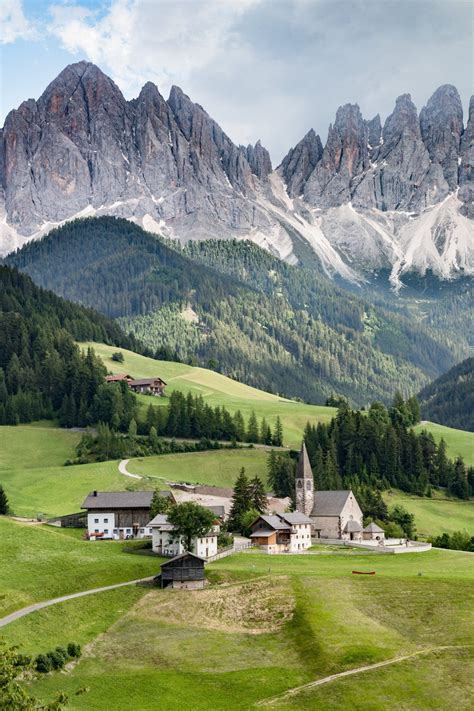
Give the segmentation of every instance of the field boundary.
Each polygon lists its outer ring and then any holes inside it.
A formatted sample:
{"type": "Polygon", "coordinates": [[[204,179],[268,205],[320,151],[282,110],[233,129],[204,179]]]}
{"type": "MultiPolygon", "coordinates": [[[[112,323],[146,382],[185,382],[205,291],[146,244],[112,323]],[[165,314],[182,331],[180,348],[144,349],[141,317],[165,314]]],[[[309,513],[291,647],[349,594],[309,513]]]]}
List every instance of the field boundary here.
{"type": "Polygon", "coordinates": [[[261,700],[255,704],[258,707],[270,706],[281,701],[284,701],[304,691],[353,675],[395,664],[422,655],[438,651],[442,651],[456,649],[462,649],[473,645],[447,645],[443,646],[432,647],[416,651],[409,654],[393,658],[372,664],[348,670],[327,676],[322,678],[288,690],[278,695],[261,700]]]}

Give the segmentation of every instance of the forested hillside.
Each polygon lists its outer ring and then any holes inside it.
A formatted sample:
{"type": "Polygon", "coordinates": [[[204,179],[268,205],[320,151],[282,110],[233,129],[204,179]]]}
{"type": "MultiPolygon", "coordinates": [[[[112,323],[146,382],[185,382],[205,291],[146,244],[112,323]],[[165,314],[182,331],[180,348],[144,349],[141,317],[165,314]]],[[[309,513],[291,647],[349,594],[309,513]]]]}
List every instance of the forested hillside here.
{"type": "Polygon", "coordinates": [[[127,426],[133,414],[134,401],[127,388],[107,387],[104,382],[106,369],[90,348],[84,355],[74,341],[85,338],[131,347],[135,346],[134,339],[127,338],[117,325],[89,309],[65,301],[57,296],[34,285],[29,277],[5,266],[0,267],[0,425],[57,417],[61,424],[68,426],[85,425],[98,420],[114,422],[116,426],[127,426]]]}
{"type": "Polygon", "coordinates": [[[474,358],[468,358],[431,383],[421,390],[419,397],[423,418],[448,426],[474,432],[474,358]]]}
{"type": "Polygon", "coordinates": [[[96,308],[109,316],[120,317],[120,324],[131,331],[160,357],[205,365],[257,387],[312,402],[323,402],[333,392],[349,397],[354,404],[361,405],[376,399],[388,401],[395,390],[412,391],[451,366],[454,361],[453,348],[438,335],[403,317],[373,306],[339,288],[332,282],[311,270],[291,267],[248,242],[216,241],[189,245],[185,249],[166,243],[125,220],[105,218],[78,221],[66,225],[8,258],[8,262],[29,273],[36,282],[68,298],[96,308]]]}

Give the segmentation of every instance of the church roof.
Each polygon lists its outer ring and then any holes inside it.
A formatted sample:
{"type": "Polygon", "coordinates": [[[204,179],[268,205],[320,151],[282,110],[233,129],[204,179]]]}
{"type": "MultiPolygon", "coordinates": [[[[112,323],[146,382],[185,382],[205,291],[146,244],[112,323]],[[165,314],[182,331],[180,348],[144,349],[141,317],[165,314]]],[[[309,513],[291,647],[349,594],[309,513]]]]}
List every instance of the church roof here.
{"type": "Polygon", "coordinates": [[[362,527],[358,521],[353,520],[349,520],[346,524],[344,529],[346,533],[351,533],[358,532],[362,531],[362,527]]]}
{"type": "Polygon", "coordinates": [[[334,491],[316,491],[314,497],[314,505],[311,514],[313,516],[339,516],[341,513],[351,492],[350,490],[339,490],[334,491]]]}
{"type": "Polygon", "coordinates": [[[313,475],[307,451],[306,446],[303,440],[297,465],[296,478],[302,479],[313,479],[313,475]]]}
{"type": "Polygon", "coordinates": [[[363,532],[379,533],[383,533],[384,531],[382,528],[372,521],[371,523],[366,526],[363,530],[365,531],[363,532]]]}

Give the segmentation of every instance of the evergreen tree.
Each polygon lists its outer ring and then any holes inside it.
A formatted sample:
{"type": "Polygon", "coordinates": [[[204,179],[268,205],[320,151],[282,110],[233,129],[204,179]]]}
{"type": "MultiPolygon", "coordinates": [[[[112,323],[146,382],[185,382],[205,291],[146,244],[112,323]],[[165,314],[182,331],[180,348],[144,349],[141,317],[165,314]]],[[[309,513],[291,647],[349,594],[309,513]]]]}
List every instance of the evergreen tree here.
{"type": "Polygon", "coordinates": [[[273,436],[273,445],[279,447],[283,446],[283,429],[281,421],[279,416],[277,416],[273,436]]]}
{"type": "Polygon", "coordinates": [[[254,411],[252,411],[249,418],[247,430],[247,437],[246,435],[247,442],[255,443],[259,442],[259,432],[257,419],[254,411]]]}
{"type": "Polygon", "coordinates": [[[267,499],[265,489],[263,484],[261,480],[257,475],[250,482],[249,487],[250,491],[250,495],[252,507],[260,513],[266,512],[267,507],[267,499]]]}
{"type": "Polygon", "coordinates": [[[0,515],[7,515],[9,512],[9,508],[8,499],[6,494],[1,484],[0,487],[0,515]]]}
{"type": "Polygon", "coordinates": [[[240,530],[241,524],[241,516],[247,511],[252,508],[252,494],[250,484],[248,478],[245,473],[245,468],[242,467],[234,486],[233,492],[232,505],[228,521],[228,527],[230,531],[236,531],[240,530]]]}

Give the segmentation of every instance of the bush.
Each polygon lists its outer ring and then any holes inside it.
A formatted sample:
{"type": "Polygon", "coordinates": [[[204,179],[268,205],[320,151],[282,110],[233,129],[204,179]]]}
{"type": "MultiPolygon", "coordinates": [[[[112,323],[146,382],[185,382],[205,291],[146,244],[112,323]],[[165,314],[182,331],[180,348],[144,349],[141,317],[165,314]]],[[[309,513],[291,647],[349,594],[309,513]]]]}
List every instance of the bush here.
{"type": "Polygon", "coordinates": [[[61,653],[56,650],[52,650],[45,655],[49,658],[52,669],[56,670],[61,669],[64,665],[66,660],[61,653]]]}
{"type": "Polygon", "coordinates": [[[79,658],[81,655],[81,646],[78,644],[72,642],[68,644],[67,649],[67,653],[70,658],[79,658]]]}
{"type": "Polygon", "coordinates": [[[44,654],[38,654],[35,660],[35,667],[38,672],[43,673],[49,673],[52,669],[52,664],[51,660],[48,655],[44,654]]]}
{"type": "Polygon", "coordinates": [[[124,356],[122,352],[118,351],[112,354],[111,358],[114,362],[118,362],[123,363],[124,361],[124,356]]]}
{"type": "Polygon", "coordinates": [[[405,538],[405,533],[399,524],[393,522],[389,522],[384,524],[385,534],[387,538],[405,538]]]}

